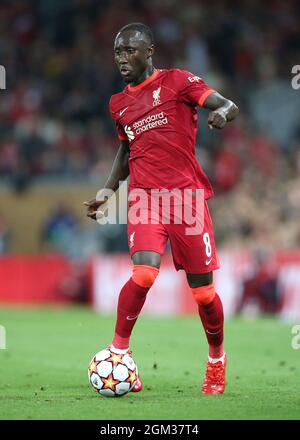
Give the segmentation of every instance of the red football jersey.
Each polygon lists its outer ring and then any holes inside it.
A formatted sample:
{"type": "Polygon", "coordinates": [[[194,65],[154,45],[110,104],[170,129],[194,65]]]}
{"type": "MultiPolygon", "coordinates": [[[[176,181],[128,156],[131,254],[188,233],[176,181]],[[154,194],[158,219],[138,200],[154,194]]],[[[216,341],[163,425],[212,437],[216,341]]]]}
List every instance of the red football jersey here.
{"type": "Polygon", "coordinates": [[[157,70],[142,83],[134,87],[129,85],[120,93],[113,95],[110,100],[110,111],[115,122],[120,140],[128,139],[130,148],[129,166],[130,174],[129,190],[134,188],[155,189],[168,189],[199,188],[204,189],[206,199],[213,195],[213,191],[209,181],[196,158],[195,145],[197,129],[197,106],[202,106],[207,96],[214,92],[202,79],[187,71],[177,69],[157,70]]]}

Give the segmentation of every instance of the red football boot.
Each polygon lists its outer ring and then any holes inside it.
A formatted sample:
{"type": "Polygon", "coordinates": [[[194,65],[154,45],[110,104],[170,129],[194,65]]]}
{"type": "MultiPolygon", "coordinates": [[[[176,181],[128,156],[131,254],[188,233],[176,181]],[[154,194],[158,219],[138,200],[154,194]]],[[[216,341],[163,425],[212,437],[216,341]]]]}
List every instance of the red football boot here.
{"type": "Polygon", "coordinates": [[[138,375],[137,380],[134,386],[131,391],[132,392],[139,392],[143,389],[143,385],[141,380],[139,376],[138,375]]]}
{"type": "MultiPolygon", "coordinates": [[[[123,354],[127,353],[131,356],[132,355],[132,351],[130,349],[126,349],[122,350],[123,349],[118,349],[112,346],[112,345],[113,344],[109,345],[110,350],[118,354],[123,354]]],[[[131,392],[139,392],[143,389],[143,385],[139,375],[138,376],[136,382],[133,388],[132,388],[131,392]]]]}
{"type": "MultiPolygon", "coordinates": [[[[139,375],[138,374],[136,382],[134,386],[131,391],[132,392],[138,392],[142,391],[143,387],[143,384],[141,380],[139,375]]],[[[132,351],[130,350],[129,350],[128,354],[132,355],[132,351]]]]}
{"type": "Polygon", "coordinates": [[[204,380],[202,387],[202,393],[207,395],[214,394],[223,394],[225,389],[226,382],[226,369],[227,359],[225,353],[223,362],[219,361],[215,363],[208,361],[207,364],[206,372],[204,380]]]}

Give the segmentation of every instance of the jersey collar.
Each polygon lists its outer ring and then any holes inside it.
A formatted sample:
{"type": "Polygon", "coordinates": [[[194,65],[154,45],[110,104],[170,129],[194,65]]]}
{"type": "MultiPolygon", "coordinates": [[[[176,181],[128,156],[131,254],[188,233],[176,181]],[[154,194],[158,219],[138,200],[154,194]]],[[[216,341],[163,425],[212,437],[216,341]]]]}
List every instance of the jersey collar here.
{"type": "Polygon", "coordinates": [[[151,76],[150,76],[144,81],[136,86],[131,86],[129,83],[128,88],[128,89],[131,93],[132,92],[139,90],[143,88],[154,80],[155,80],[157,76],[158,76],[161,71],[162,70],[158,69],[154,71],[151,76]]]}

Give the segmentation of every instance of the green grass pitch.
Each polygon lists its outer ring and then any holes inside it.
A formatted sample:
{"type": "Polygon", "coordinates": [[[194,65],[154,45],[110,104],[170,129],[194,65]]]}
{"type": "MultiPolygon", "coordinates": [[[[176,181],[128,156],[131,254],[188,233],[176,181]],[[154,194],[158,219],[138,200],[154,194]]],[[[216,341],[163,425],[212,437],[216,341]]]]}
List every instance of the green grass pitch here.
{"type": "Polygon", "coordinates": [[[67,309],[1,309],[0,314],[0,324],[6,326],[7,348],[0,351],[0,419],[72,419],[125,420],[194,419],[300,419],[300,350],[293,350],[291,346],[291,326],[270,318],[251,320],[237,318],[227,321],[225,326],[226,348],[228,356],[227,392],[221,396],[203,396],[200,392],[205,366],[207,347],[201,324],[197,317],[171,318],[150,318],[142,315],[134,330],[132,341],[133,356],[137,363],[144,383],[144,390],[137,394],[131,393],[119,398],[105,398],[97,395],[88,384],[87,367],[91,357],[110,342],[114,327],[114,318],[100,316],[88,309],[79,307],[67,309]]]}

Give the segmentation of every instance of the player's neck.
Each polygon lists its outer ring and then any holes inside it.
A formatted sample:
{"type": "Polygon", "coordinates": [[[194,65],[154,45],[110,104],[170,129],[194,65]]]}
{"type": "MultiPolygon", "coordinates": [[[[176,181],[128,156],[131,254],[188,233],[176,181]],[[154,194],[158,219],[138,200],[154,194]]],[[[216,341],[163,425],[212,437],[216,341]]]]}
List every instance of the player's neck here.
{"type": "Polygon", "coordinates": [[[142,73],[138,79],[133,82],[130,83],[130,86],[133,87],[134,87],[142,83],[146,80],[156,71],[155,67],[151,65],[147,67],[143,73],[142,73]]]}

